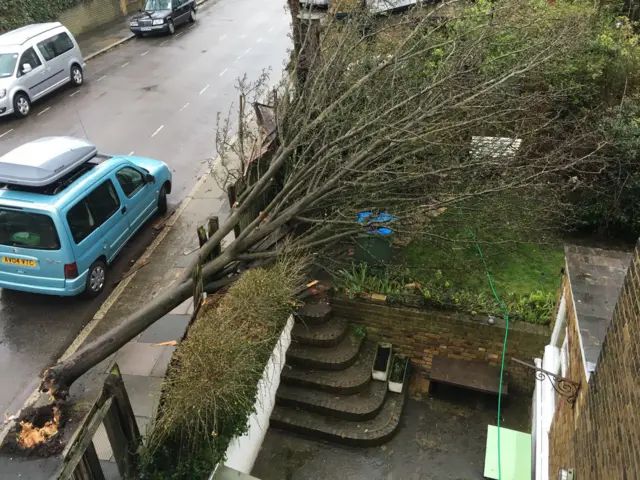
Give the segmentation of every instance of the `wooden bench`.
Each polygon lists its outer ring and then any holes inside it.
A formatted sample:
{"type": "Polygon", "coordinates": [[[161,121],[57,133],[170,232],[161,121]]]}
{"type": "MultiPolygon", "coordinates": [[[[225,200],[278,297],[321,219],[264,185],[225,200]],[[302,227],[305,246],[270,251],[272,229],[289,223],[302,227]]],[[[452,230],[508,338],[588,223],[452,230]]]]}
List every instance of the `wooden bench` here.
{"type": "MultiPolygon", "coordinates": [[[[430,383],[440,383],[463,387],[482,392],[495,394],[499,394],[500,376],[500,369],[479,363],[445,357],[445,356],[438,355],[433,357],[430,378],[430,383]]],[[[508,386],[507,379],[503,378],[502,395],[507,395],[508,391],[508,386]]]]}

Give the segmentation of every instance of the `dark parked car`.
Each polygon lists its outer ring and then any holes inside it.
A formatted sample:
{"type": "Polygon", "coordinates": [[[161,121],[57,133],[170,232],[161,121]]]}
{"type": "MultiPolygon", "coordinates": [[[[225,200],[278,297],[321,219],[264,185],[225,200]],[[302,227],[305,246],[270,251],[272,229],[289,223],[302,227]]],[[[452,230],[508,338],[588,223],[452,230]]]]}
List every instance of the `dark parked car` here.
{"type": "Polygon", "coordinates": [[[137,36],[141,36],[147,33],[164,33],[173,34],[177,26],[183,23],[189,22],[193,23],[196,19],[196,0],[147,0],[144,8],[139,11],[141,12],[130,20],[130,30],[137,36]]]}

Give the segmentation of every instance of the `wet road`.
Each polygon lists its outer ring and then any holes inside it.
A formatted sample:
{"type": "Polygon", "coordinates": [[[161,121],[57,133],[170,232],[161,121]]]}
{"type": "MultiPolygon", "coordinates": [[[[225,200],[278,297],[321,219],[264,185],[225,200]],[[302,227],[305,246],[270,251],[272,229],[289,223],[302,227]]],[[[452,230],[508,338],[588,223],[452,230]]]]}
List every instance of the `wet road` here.
{"type": "MultiPolygon", "coordinates": [[[[281,0],[211,0],[199,7],[197,22],[177,29],[175,36],[135,39],[89,62],[86,71],[86,83],[79,89],[64,89],[33,105],[30,117],[20,121],[0,117],[0,155],[30,140],[51,135],[88,136],[102,152],[145,156],[165,161],[173,171],[174,183],[170,203],[175,205],[184,198],[215,156],[215,133],[217,112],[227,113],[232,103],[237,104],[236,79],[246,73],[249,79],[256,79],[264,68],[271,67],[275,78],[282,70],[290,43],[288,38],[289,20],[281,0]]],[[[0,290],[0,412],[14,413],[36,386],[41,371],[57,359],[97,311],[109,292],[94,301],[40,296],[0,290]]],[[[153,238],[153,229],[148,226],[125,248],[110,272],[111,280],[118,279],[134,259],[138,257],[153,238]]]]}

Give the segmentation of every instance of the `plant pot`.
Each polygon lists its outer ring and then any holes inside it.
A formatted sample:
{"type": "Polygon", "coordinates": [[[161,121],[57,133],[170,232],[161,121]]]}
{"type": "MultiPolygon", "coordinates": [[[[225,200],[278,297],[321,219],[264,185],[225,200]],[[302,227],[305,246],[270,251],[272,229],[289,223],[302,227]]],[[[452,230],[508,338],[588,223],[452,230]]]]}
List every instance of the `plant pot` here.
{"type": "Polygon", "coordinates": [[[401,393],[406,379],[409,363],[407,357],[402,355],[394,355],[391,367],[388,386],[390,391],[396,393],[401,393]]]}
{"type": "Polygon", "coordinates": [[[391,365],[392,355],[392,344],[388,343],[378,343],[372,369],[372,377],[374,380],[385,381],[387,380],[391,365]]]}

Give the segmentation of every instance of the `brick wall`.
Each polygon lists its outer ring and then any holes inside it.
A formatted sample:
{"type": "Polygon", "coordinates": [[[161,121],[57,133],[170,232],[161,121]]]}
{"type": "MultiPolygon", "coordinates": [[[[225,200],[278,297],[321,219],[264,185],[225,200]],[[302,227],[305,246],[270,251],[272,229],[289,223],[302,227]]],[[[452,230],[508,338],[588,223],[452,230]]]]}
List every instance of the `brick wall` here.
{"type": "Polygon", "coordinates": [[[124,22],[126,16],[134,12],[144,4],[144,0],[88,0],[63,12],[59,17],[59,21],[65,25],[73,34],[78,35],[103,25],[120,19],[124,22]]]}
{"type": "MultiPolygon", "coordinates": [[[[486,318],[472,317],[433,311],[426,311],[401,308],[338,297],[333,299],[334,314],[343,317],[353,324],[366,327],[369,338],[376,341],[384,341],[393,343],[398,351],[410,357],[413,364],[425,374],[430,370],[433,355],[444,355],[454,358],[485,363],[494,366],[499,366],[502,351],[505,329],[504,320],[496,319],[495,325],[488,325],[486,318]]],[[[525,391],[533,391],[535,372],[509,360],[513,357],[533,363],[533,357],[541,357],[550,336],[548,327],[517,322],[511,322],[508,343],[506,369],[509,375],[509,385],[525,391]]]]}
{"type": "MultiPolygon", "coordinates": [[[[568,319],[569,362],[568,379],[583,382],[575,407],[559,400],[550,432],[550,467],[549,478],[556,479],[560,468],[575,468],[577,480],[626,479],[630,480],[640,478],[640,254],[637,246],[634,258],[630,266],[605,339],[596,368],[587,383],[578,336],[578,325],[575,318],[571,296],[567,295],[568,319]]],[[[567,285],[566,293],[570,293],[567,285]]]]}

